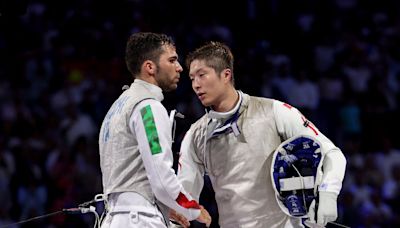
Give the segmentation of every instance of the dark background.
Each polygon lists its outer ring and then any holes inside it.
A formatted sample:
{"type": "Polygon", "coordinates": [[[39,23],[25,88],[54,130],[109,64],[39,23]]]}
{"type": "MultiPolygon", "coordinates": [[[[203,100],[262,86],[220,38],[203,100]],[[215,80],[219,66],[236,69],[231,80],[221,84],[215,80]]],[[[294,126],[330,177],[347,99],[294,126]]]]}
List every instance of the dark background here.
{"type": "MultiPolygon", "coordinates": [[[[395,0],[325,0],[279,0],[213,1],[111,0],[107,1],[81,0],[60,1],[42,0],[1,0],[0,5],[0,200],[0,224],[6,224],[76,206],[101,192],[101,175],[99,165],[97,137],[101,122],[108,108],[121,92],[122,86],[132,82],[124,62],[124,50],[127,39],[132,32],[141,31],[163,32],[173,37],[176,42],[182,66],[187,53],[208,40],[222,41],[231,46],[235,57],[235,76],[237,88],[252,95],[276,98],[296,106],[326,135],[342,149],[348,161],[346,177],[339,200],[339,215],[338,222],[353,227],[395,227],[400,225],[399,213],[400,191],[399,111],[400,67],[400,2],[395,0]]],[[[179,122],[174,149],[176,158],[183,135],[190,126],[205,111],[192,92],[185,68],[178,90],[167,95],[164,103],[168,110],[177,109],[187,117],[179,122]]],[[[93,215],[58,215],[28,223],[18,227],[93,227],[93,215]]],[[[207,184],[201,200],[214,216],[213,226],[217,227],[217,213],[210,186],[207,184]]]]}

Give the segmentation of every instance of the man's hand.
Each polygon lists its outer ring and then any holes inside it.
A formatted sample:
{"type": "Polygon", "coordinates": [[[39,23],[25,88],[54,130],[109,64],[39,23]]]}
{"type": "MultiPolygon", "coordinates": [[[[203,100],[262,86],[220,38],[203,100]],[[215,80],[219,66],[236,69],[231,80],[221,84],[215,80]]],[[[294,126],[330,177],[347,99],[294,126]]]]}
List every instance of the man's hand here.
{"type": "Polygon", "coordinates": [[[176,212],[176,211],[172,209],[168,210],[170,211],[169,214],[169,218],[174,221],[175,221],[181,225],[182,227],[187,228],[190,226],[190,222],[182,215],[176,212]]]}
{"type": "Polygon", "coordinates": [[[204,207],[200,205],[201,212],[199,217],[196,220],[201,223],[203,223],[207,226],[205,227],[210,227],[211,221],[211,217],[207,211],[204,207]]]}
{"type": "Polygon", "coordinates": [[[319,192],[319,205],[317,213],[317,224],[320,224],[325,226],[329,222],[335,221],[336,220],[338,216],[337,209],[337,194],[336,194],[332,192],[319,192]]]}
{"type": "Polygon", "coordinates": [[[310,206],[310,208],[308,214],[309,219],[307,220],[305,224],[310,227],[325,227],[329,221],[330,222],[335,221],[337,218],[337,194],[336,194],[332,192],[321,192],[323,191],[319,192],[319,205],[317,209],[315,207],[315,202],[314,200],[310,206]],[[317,221],[315,221],[315,212],[317,216],[317,221]],[[307,225],[309,224],[314,224],[313,226],[307,225]],[[316,224],[317,226],[314,225],[316,224]]]}

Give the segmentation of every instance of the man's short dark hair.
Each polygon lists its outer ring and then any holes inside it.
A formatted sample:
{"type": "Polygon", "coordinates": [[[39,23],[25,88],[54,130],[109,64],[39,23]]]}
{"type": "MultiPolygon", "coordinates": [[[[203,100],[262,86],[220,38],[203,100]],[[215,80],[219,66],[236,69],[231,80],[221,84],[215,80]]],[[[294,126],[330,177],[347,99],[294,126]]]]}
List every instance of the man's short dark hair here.
{"type": "Polygon", "coordinates": [[[171,37],[164,34],[153,33],[149,32],[138,32],[140,33],[135,33],[130,36],[127,42],[125,57],[126,64],[128,69],[135,78],[140,72],[141,66],[145,60],[150,60],[158,64],[160,56],[164,51],[163,45],[168,45],[175,46],[175,44],[171,37]]]}
{"type": "Polygon", "coordinates": [[[229,47],[223,43],[212,41],[200,47],[194,51],[188,54],[186,61],[186,66],[189,70],[191,62],[195,60],[204,60],[207,66],[213,68],[217,74],[221,73],[225,69],[230,69],[232,73],[232,83],[234,82],[233,73],[234,57],[229,47]]]}

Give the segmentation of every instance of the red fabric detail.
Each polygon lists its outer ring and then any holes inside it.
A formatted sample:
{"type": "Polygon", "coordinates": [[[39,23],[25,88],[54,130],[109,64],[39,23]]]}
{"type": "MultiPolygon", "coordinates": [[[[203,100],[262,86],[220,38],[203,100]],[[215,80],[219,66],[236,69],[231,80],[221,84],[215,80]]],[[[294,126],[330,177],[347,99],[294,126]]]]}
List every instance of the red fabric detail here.
{"type": "Polygon", "coordinates": [[[308,127],[312,130],[313,130],[316,135],[318,135],[318,133],[313,126],[309,125],[308,127]]]}
{"type": "MultiPolygon", "coordinates": [[[[314,125],[310,122],[309,123],[307,126],[308,127],[316,134],[314,135],[318,135],[318,134],[317,130],[316,130],[314,125]]],[[[307,120],[304,116],[301,117],[303,121],[304,122],[308,121],[307,120]]]]}
{"type": "Polygon", "coordinates": [[[176,200],[176,202],[180,205],[185,208],[189,208],[200,209],[200,205],[194,200],[189,201],[186,196],[182,193],[180,192],[176,200]]]}
{"type": "Polygon", "coordinates": [[[288,108],[291,109],[292,107],[292,106],[286,103],[283,104],[283,105],[288,108]]]}

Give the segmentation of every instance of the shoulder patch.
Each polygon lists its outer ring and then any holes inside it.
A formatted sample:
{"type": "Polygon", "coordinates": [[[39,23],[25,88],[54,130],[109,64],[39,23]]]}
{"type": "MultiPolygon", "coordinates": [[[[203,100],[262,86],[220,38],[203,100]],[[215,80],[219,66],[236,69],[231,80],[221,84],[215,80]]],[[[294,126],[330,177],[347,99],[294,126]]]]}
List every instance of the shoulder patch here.
{"type": "Polygon", "coordinates": [[[148,106],[143,107],[140,111],[145,129],[146,134],[149,145],[152,155],[154,155],[162,152],[156,127],[153,114],[150,105],[146,105],[148,106]]]}

